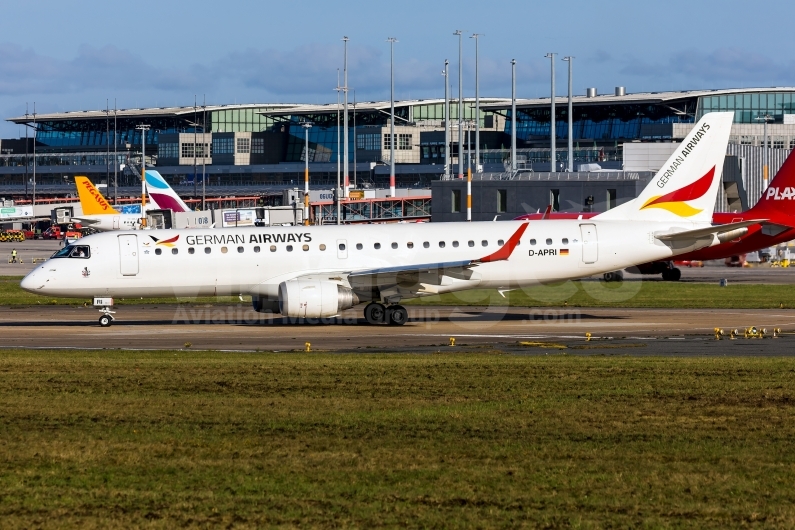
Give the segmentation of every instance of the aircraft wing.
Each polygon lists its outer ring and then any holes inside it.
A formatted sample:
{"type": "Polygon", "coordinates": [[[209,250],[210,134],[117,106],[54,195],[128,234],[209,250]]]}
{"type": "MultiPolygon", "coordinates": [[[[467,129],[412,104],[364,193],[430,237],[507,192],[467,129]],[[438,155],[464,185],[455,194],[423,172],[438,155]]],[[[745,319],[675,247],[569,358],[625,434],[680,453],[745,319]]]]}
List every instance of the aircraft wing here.
{"type": "Polygon", "coordinates": [[[759,220],[751,220],[712,226],[700,229],[691,230],[687,230],[679,232],[662,234],[655,234],[655,238],[661,241],[674,243],[681,242],[687,242],[696,240],[717,238],[721,242],[739,237],[747,231],[747,227],[752,225],[765,223],[767,220],[761,219],[759,220]]]}
{"type": "Polygon", "coordinates": [[[97,219],[88,218],[80,217],[72,217],[72,219],[80,223],[80,224],[89,225],[89,226],[101,222],[97,219]]]}
{"type": "Polygon", "coordinates": [[[473,269],[480,264],[506,260],[510,257],[527,227],[528,223],[523,223],[514,233],[505,244],[492,254],[477,259],[379,268],[352,272],[347,275],[351,288],[368,290],[373,288],[384,289],[402,287],[416,292],[417,289],[423,291],[422,285],[431,286],[445,285],[459,281],[479,281],[480,275],[473,269]]]}

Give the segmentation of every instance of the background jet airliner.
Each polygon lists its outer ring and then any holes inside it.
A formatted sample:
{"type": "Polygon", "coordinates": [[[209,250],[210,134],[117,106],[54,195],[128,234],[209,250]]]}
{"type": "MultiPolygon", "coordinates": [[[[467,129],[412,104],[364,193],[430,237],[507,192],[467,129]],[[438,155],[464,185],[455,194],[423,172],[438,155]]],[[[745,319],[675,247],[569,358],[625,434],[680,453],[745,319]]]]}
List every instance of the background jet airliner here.
{"type": "MultiPolygon", "coordinates": [[[[131,230],[140,228],[142,216],[140,209],[141,204],[125,206],[121,208],[114,207],[92,183],[88,178],[79,176],[74,178],[83,211],[83,215],[74,219],[98,231],[131,230]]],[[[147,204],[145,211],[153,209],[170,209],[176,212],[183,212],[191,210],[156,170],[146,170],[146,188],[151,202],[147,204]]]]}
{"type": "MultiPolygon", "coordinates": [[[[649,261],[665,259],[731,238],[753,221],[713,227],[711,221],[733,113],[711,113],[704,116],[665,167],[635,199],[591,219],[383,225],[267,227],[206,230],[196,229],[94,234],[62,250],[22,280],[22,289],[49,296],[86,297],[252,295],[256,310],[280,312],[287,317],[317,318],[330,317],[361,302],[370,302],[363,312],[368,323],[404,324],[408,313],[398,302],[403,299],[475,288],[511,289],[598,274],[649,261]],[[673,171],[669,170],[678,156],[681,160],[673,171]]],[[[103,313],[99,324],[110,325],[113,316],[103,313]]]]}

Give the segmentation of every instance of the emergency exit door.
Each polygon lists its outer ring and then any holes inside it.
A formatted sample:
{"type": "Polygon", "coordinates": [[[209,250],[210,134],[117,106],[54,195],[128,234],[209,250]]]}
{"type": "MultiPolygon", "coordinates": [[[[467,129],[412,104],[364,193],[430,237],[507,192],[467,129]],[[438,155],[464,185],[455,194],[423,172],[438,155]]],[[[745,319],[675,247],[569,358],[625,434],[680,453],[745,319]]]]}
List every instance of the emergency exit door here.
{"type": "Polygon", "coordinates": [[[137,235],[118,235],[120,263],[120,273],[124,276],[134,276],[138,274],[139,270],[139,255],[137,241],[137,235]]]}
{"type": "Polygon", "coordinates": [[[594,224],[581,224],[582,252],[582,262],[586,264],[592,264],[597,262],[598,256],[598,241],[596,227],[594,224]]]}

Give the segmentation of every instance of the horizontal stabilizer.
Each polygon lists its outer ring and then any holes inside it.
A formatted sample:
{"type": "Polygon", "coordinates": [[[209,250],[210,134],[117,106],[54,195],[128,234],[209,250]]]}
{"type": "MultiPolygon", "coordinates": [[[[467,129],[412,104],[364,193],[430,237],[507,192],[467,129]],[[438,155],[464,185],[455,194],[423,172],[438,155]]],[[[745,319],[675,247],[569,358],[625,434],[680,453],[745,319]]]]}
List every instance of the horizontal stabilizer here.
{"type": "Polygon", "coordinates": [[[711,236],[717,237],[722,234],[734,231],[738,229],[745,228],[752,225],[766,223],[765,219],[759,220],[752,220],[712,226],[700,229],[680,231],[682,232],[655,235],[655,238],[661,241],[666,242],[689,241],[704,238],[711,236]]]}

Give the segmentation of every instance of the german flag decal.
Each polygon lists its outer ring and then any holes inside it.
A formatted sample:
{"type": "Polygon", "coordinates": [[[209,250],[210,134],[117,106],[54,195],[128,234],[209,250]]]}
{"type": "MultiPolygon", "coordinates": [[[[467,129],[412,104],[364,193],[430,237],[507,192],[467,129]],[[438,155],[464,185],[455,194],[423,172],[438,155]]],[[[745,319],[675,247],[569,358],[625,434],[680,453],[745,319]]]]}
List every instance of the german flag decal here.
{"type": "Polygon", "coordinates": [[[560,249],[559,254],[562,256],[568,256],[569,254],[569,249],[560,249]]]}

